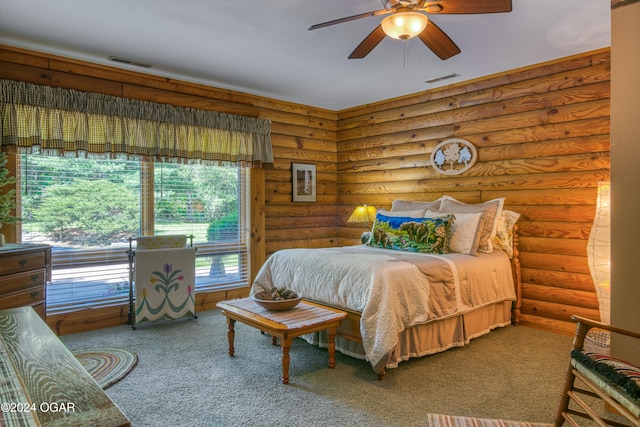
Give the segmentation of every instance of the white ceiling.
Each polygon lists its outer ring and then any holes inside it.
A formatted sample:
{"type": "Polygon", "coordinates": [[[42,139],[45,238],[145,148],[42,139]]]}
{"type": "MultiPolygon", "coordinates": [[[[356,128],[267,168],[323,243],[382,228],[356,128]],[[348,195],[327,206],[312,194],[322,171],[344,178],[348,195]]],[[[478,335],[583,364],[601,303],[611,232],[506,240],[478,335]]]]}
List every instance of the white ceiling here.
{"type": "Polygon", "coordinates": [[[364,59],[347,60],[348,55],[382,20],[382,16],[365,18],[307,32],[310,25],[383,8],[380,0],[97,0],[0,0],[0,43],[92,62],[333,110],[338,110],[421,91],[596,49],[610,46],[610,0],[514,0],[511,13],[478,15],[433,15],[429,17],[461,48],[462,53],[443,62],[418,40],[408,42],[408,61],[404,62],[402,41],[386,38],[364,59]],[[111,55],[151,65],[148,69],[107,61],[111,55]],[[461,76],[428,85],[425,80],[454,73],[461,76]]]}

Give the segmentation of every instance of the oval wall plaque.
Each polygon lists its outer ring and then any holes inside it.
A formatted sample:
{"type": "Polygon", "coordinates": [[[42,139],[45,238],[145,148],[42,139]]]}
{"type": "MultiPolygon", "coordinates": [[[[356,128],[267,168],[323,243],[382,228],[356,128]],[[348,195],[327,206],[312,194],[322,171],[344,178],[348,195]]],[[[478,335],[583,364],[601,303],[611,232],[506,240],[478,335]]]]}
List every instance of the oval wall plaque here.
{"type": "Polygon", "coordinates": [[[475,163],[477,159],[477,152],[475,147],[469,141],[458,138],[453,138],[441,142],[436,146],[431,155],[431,164],[436,171],[442,174],[449,175],[455,175],[463,173],[472,167],[475,163]]]}

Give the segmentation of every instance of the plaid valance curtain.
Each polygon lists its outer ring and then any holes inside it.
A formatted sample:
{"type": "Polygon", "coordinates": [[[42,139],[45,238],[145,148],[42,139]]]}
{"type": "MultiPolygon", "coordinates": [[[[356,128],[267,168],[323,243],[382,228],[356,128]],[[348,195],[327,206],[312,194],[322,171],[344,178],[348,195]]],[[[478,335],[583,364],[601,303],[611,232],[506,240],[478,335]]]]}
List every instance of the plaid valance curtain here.
{"type": "Polygon", "coordinates": [[[0,110],[0,151],[10,151],[21,148],[29,150],[35,147],[45,153],[64,155],[104,156],[114,158],[136,156],[182,162],[238,162],[248,166],[274,162],[270,135],[270,122],[266,120],[180,107],[93,93],[58,88],[8,80],[0,80],[1,91],[0,110]]]}

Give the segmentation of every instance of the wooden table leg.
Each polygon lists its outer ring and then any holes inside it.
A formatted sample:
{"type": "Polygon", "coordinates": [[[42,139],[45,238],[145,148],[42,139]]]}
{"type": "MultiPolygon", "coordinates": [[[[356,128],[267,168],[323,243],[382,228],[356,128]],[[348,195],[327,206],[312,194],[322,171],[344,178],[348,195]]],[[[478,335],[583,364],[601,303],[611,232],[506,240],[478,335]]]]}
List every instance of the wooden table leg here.
{"type": "Polygon", "coordinates": [[[335,328],[330,328],[328,331],[328,347],[329,365],[328,365],[331,369],[335,367],[335,337],[337,330],[336,326],[335,328]]]}
{"type": "Polygon", "coordinates": [[[280,342],[282,349],[282,365],[283,375],[282,380],[283,384],[289,384],[289,372],[290,358],[289,354],[292,343],[292,338],[288,337],[280,338],[280,342]]]}
{"type": "Polygon", "coordinates": [[[229,347],[228,352],[230,356],[234,356],[234,341],[235,333],[234,328],[235,324],[235,320],[230,318],[227,318],[228,328],[228,341],[229,347]]]}

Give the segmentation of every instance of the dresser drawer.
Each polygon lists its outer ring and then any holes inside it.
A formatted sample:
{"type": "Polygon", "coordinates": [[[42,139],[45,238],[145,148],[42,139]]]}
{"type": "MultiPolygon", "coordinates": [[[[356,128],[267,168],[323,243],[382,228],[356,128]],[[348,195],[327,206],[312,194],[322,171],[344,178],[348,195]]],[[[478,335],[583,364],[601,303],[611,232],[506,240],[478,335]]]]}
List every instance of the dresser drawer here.
{"type": "Polygon", "coordinates": [[[4,276],[0,276],[0,294],[8,293],[45,284],[46,276],[46,269],[42,268],[26,272],[4,276]]]}
{"type": "Polygon", "coordinates": [[[39,286],[21,291],[3,295],[0,299],[0,309],[34,305],[42,303],[45,298],[45,289],[44,285],[39,286]]]}
{"type": "Polygon", "coordinates": [[[0,262],[0,275],[5,275],[42,268],[46,267],[46,256],[44,250],[43,252],[27,253],[3,257],[0,262]]]}
{"type": "Polygon", "coordinates": [[[31,306],[46,321],[46,287],[51,279],[51,246],[36,244],[10,244],[0,247],[0,309],[11,308],[25,306],[31,306]]]}

